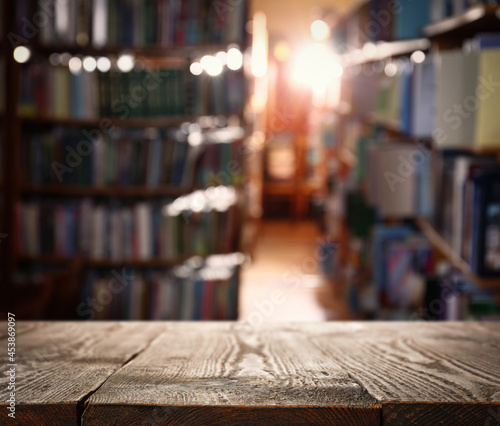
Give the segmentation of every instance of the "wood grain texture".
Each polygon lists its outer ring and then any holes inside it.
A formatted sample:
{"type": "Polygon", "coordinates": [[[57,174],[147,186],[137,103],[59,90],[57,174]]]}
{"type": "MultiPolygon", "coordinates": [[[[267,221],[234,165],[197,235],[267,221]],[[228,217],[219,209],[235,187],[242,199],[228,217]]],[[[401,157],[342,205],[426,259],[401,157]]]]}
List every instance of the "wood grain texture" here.
{"type": "MultiPolygon", "coordinates": [[[[477,425],[492,426],[500,423],[500,327],[494,323],[355,323],[278,324],[249,327],[241,323],[42,323],[31,329],[28,322],[19,336],[16,357],[19,365],[16,420],[23,424],[143,425],[262,424],[419,425],[477,425]]],[[[2,373],[0,380],[2,404],[5,405],[6,376],[2,373]]]]}
{"type": "MultiPolygon", "coordinates": [[[[31,331],[18,336],[16,340],[16,421],[22,424],[76,424],[80,417],[80,405],[90,393],[96,389],[114,372],[132,357],[145,348],[149,343],[164,326],[141,323],[67,323],[45,323],[31,331]]],[[[5,364],[0,367],[0,411],[6,416],[7,385],[8,377],[5,373],[8,368],[5,364]]],[[[2,347],[6,350],[6,339],[2,347]]]]}
{"type": "Polygon", "coordinates": [[[107,380],[101,388],[89,398],[87,408],[83,415],[83,424],[93,424],[100,419],[105,422],[114,418],[118,422],[125,422],[129,414],[127,409],[118,412],[107,408],[118,405],[128,407],[134,405],[144,405],[152,409],[162,406],[176,407],[175,415],[190,414],[195,406],[198,417],[197,424],[209,424],[214,413],[211,407],[219,407],[221,418],[230,413],[236,413],[244,421],[255,421],[252,412],[237,407],[267,407],[260,412],[277,417],[284,407],[295,408],[303,407],[299,412],[306,416],[318,407],[332,419],[337,415],[339,423],[360,422],[359,416],[366,411],[357,409],[350,411],[350,407],[371,407],[365,420],[369,424],[373,422],[377,403],[371,396],[330,358],[324,356],[322,352],[310,342],[309,336],[305,333],[278,329],[261,330],[257,333],[237,331],[231,323],[220,324],[210,323],[196,324],[182,323],[168,330],[151,344],[144,352],[107,380]]]}

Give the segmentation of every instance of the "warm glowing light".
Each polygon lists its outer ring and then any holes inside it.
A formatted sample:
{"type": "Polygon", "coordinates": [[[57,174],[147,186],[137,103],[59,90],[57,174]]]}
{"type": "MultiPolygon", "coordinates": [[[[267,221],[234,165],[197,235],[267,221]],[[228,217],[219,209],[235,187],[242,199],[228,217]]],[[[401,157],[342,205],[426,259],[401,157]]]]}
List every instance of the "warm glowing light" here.
{"type": "Polygon", "coordinates": [[[118,69],[122,72],[129,72],[133,69],[135,61],[133,56],[129,54],[124,54],[119,57],[117,61],[117,65],[118,69]]]}
{"type": "Polygon", "coordinates": [[[393,63],[389,63],[385,66],[384,70],[384,74],[385,72],[386,76],[391,77],[395,76],[397,73],[397,65],[393,63]]]}
{"type": "Polygon", "coordinates": [[[219,51],[215,56],[223,65],[226,65],[227,63],[227,55],[229,54],[223,51],[219,51]]]}
{"type": "Polygon", "coordinates": [[[190,66],[190,71],[193,75],[197,76],[201,74],[203,72],[203,68],[201,64],[198,62],[193,62],[190,66]]]}
{"type": "Polygon", "coordinates": [[[255,12],[253,19],[252,46],[251,70],[253,75],[258,78],[263,77],[267,71],[267,39],[266,16],[263,12],[255,12]]]}
{"type": "Polygon", "coordinates": [[[278,42],[275,47],[274,50],[274,56],[278,61],[283,62],[287,60],[290,56],[291,50],[289,45],[285,42],[278,42]]]}
{"type": "Polygon", "coordinates": [[[335,78],[339,78],[343,73],[343,69],[340,63],[324,44],[320,43],[316,43],[302,49],[298,54],[293,63],[292,70],[292,78],[297,82],[309,85],[315,90],[326,89],[326,87],[331,80],[335,78]]]}
{"type": "Polygon", "coordinates": [[[200,63],[204,70],[211,76],[216,76],[222,73],[223,68],[222,64],[216,57],[208,55],[204,55],[201,59],[200,63]]]}
{"type": "Polygon", "coordinates": [[[31,52],[30,49],[24,46],[19,46],[15,48],[13,52],[13,56],[16,62],[21,63],[25,63],[29,60],[31,56],[31,52]]]}
{"type": "Polygon", "coordinates": [[[227,53],[227,67],[232,70],[237,70],[241,68],[243,64],[243,56],[239,49],[235,48],[230,48],[227,53]]]}
{"type": "Polygon", "coordinates": [[[97,63],[95,59],[92,57],[88,56],[83,59],[83,66],[84,70],[88,72],[92,72],[96,69],[97,65],[97,63]]]}
{"type": "Polygon", "coordinates": [[[68,65],[69,67],[70,72],[73,74],[77,74],[81,71],[82,67],[82,62],[80,58],[76,57],[72,57],[69,61],[68,65]]]}
{"type": "Polygon", "coordinates": [[[111,66],[111,62],[109,58],[105,57],[99,57],[97,61],[97,67],[100,72],[107,72],[110,70],[111,66]]]}
{"type": "Polygon", "coordinates": [[[329,37],[330,33],[330,29],[328,25],[325,21],[319,20],[317,20],[312,23],[310,28],[313,39],[317,41],[321,41],[325,40],[329,37]]]}
{"type": "Polygon", "coordinates": [[[364,55],[369,58],[374,57],[377,52],[377,48],[375,44],[370,42],[369,42],[364,45],[362,50],[364,55]]]}
{"type": "Polygon", "coordinates": [[[412,62],[416,63],[417,64],[424,62],[426,56],[425,53],[419,50],[413,52],[410,58],[412,62]]]}

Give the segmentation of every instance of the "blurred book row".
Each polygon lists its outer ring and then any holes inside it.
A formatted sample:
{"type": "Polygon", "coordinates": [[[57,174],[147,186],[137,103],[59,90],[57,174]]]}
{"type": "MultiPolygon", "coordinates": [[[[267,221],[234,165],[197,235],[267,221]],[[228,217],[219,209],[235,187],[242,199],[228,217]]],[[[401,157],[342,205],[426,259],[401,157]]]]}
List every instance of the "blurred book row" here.
{"type": "Polygon", "coordinates": [[[352,94],[345,97],[343,101],[356,115],[391,127],[405,134],[416,137],[432,137],[439,147],[500,147],[500,123],[495,118],[495,113],[500,107],[500,33],[477,35],[469,45],[469,49],[454,49],[429,55],[421,62],[415,63],[408,58],[389,63],[380,67],[369,65],[362,66],[351,76],[355,82],[352,86],[352,94]]]}
{"type": "Polygon", "coordinates": [[[194,186],[241,184],[242,180],[241,152],[244,132],[241,128],[236,127],[203,131],[199,125],[186,123],[182,128],[160,129],[156,128],[134,129],[116,128],[108,133],[96,132],[91,129],[75,129],[64,127],[56,127],[48,132],[24,133],[22,144],[22,162],[21,173],[23,182],[34,184],[45,184],[56,183],[103,186],[112,185],[141,185],[149,187],[168,185],[190,188],[194,186]]]}
{"type": "Polygon", "coordinates": [[[96,70],[88,71],[82,68],[81,59],[77,58],[77,68],[72,70],[72,66],[52,65],[47,60],[31,61],[21,68],[21,85],[19,105],[19,113],[23,116],[62,119],[80,119],[102,117],[116,117],[122,119],[149,117],[165,117],[195,115],[242,114],[244,101],[244,77],[241,71],[234,71],[226,69],[218,76],[209,78],[205,75],[192,76],[187,67],[166,67],[153,66],[149,69],[130,69],[125,72],[114,70],[104,72],[96,70]]]}
{"type": "Polygon", "coordinates": [[[67,1],[45,0],[41,2],[33,0],[22,0],[17,2],[16,10],[18,26],[17,37],[21,39],[28,39],[39,33],[38,37],[41,44],[57,44],[85,46],[89,44],[98,48],[106,45],[138,47],[149,46],[171,47],[205,43],[230,42],[242,41],[244,37],[247,2],[243,0],[234,1],[178,0],[95,0],[91,2],[79,0],[67,1]]]}
{"type": "Polygon", "coordinates": [[[175,260],[179,257],[197,254],[222,253],[234,251],[238,245],[238,219],[237,194],[234,188],[219,186],[197,191],[174,200],[142,201],[125,202],[121,199],[108,198],[104,200],[85,198],[78,200],[62,200],[46,198],[20,202],[17,209],[17,221],[19,229],[16,235],[19,255],[34,256],[48,255],[66,258],[79,254],[85,255],[92,259],[130,260],[170,259],[175,260]]]}
{"type": "Polygon", "coordinates": [[[126,268],[120,271],[104,271],[96,269],[89,270],[82,289],[82,302],[76,312],[84,319],[177,320],[228,320],[237,318],[238,284],[239,267],[243,256],[239,253],[226,255],[212,255],[205,259],[193,258],[167,271],[151,270],[142,270],[126,268]],[[89,300],[94,302],[85,304],[89,300]]]}

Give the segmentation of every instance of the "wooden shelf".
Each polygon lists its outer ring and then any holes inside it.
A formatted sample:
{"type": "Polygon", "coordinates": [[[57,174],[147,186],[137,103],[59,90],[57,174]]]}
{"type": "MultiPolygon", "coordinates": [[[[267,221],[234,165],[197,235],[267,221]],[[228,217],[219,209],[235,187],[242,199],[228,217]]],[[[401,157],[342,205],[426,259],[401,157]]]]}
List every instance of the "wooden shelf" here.
{"type": "Polygon", "coordinates": [[[423,34],[427,37],[431,38],[444,37],[459,37],[463,39],[471,36],[480,32],[497,31],[500,29],[500,17],[499,13],[500,9],[499,5],[480,5],[474,7],[460,15],[451,17],[427,26],[423,30],[423,34]]]}
{"type": "Polygon", "coordinates": [[[174,46],[145,46],[139,47],[135,46],[119,45],[114,46],[108,45],[101,47],[95,47],[91,45],[85,46],[81,46],[73,44],[52,44],[30,43],[30,46],[36,51],[48,54],[56,52],[58,53],[67,52],[71,54],[98,56],[119,55],[125,52],[131,52],[137,56],[152,57],[185,57],[190,55],[206,53],[213,53],[222,50],[226,50],[230,44],[241,46],[241,42],[222,42],[220,43],[206,43],[194,45],[174,46]]]}
{"type": "Polygon", "coordinates": [[[381,42],[374,45],[375,47],[372,52],[366,52],[366,49],[356,49],[350,52],[341,55],[341,61],[345,67],[364,64],[383,60],[394,57],[408,55],[418,50],[428,50],[431,44],[429,40],[425,38],[418,39],[388,42],[381,42]]]}
{"type": "Polygon", "coordinates": [[[120,186],[102,186],[80,185],[50,184],[44,185],[23,185],[20,189],[21,194],[25,195],[68,196],[84,197],[87,196],[92,197],[96,196],[115,197],[140,197],[163,196],[179,196],[191,192],[196,189],[183,187],[167,185],[152,187],[138,185],[120,186]]]}
{"type": "Polygon", "coordinates": [[[182,116],[142,118],[130,118],[122,119],[118,117],[100,117],[87,119],[69,118],[37,117],[22,116],[19,118],[23,123],[44,126],[52,126],[56,125],[78,127],[93,127],[107,129],[111,126],[122,127],[163,127],[176,126],[186,122],[192,122],[198,117],[194,116],[182,116]]]}
{"type": "Polygon", "coordinates": [[[479,277],[472,271],[470,265],[456,253],[434,228],[426,218],[417,218],[417,223],[420,229],[429,240],[433,246],[449,260],[455,268],[457,268],[463,275],[482,289],[493,289],[500,290],[500,278],[479,277]]]}
{"type": "MultiPolygon", "coordinates": [[[[230,254],[235,252],[229,252],[225,253],[211,253],[207,255],[199,255],[195,254],[177,257],[175,258],[155,258],[140,260],[142,259],[125,259],[121,260],[105,259],[99,259],[85,258],[83,261],[86,267],[105,268],[112,268],[122,266],[126,267],[145,268],[153,268],[173,266],[181,264],[187,260],[194,257],[200,257],[205,258],[210,255],[230,254]]],[[[48,265],[63,265],[72,261],[74,257],[68,257],[53,255],[48,255],[30,256],[22,255],[17,257],[18,262],[23,263],[30,263],[48,265]]]]}

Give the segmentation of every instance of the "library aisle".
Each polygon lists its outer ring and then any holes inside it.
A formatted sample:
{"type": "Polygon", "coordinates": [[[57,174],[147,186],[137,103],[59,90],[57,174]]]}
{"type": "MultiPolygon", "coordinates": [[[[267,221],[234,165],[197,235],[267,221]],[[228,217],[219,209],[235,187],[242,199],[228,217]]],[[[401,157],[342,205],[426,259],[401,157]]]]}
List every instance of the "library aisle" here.
{"type": "Polygon", "coordinates": [[[243,268],[241,276],[240,299],[240,319],[253,325],[263,322],[286,321],[316,321],[348,319],[346,309],[335,295],[332,286],[318,273],[317,262],[314,258],[317,240],[321,236],[315,223],[308,221],[293,222],[288,220],[263,221],[251,263],[243,268]]]}

